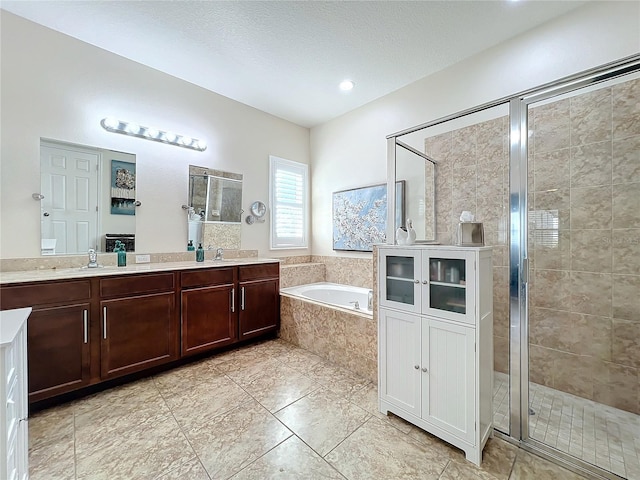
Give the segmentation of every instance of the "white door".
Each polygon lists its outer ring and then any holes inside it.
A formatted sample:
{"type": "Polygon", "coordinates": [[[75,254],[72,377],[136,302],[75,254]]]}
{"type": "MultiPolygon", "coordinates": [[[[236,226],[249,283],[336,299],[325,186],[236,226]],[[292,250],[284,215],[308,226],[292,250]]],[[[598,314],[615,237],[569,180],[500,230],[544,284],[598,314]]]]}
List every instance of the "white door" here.
{"type": "Polygon", "coordinates": [[[421,394],[420,377],[420,327],[420,316],[413,315],[381,308],[379,336],[380,346],[380,393],[381,399],[414,415],[420,417],[420,398],[421,394]]]}
{"type": "Polygon", "coordinates": [[[77,149],[41,143],[41,192],[44,197],[41,201],[42,217],[42,239],[56,239],[55,252],[62,254],[86,253],[89,248],[97,248],[97,215],[98,189],[97,171],[99,159],[99,153],[91,150],[77,149]]]}
{"type": "Polygon", "coordinates": [[[422,335],[422,383],[423,387],[422,398],[422,418],[427,421],[458,437],[471,443],[475,442],[475,355],[474,351],[475,329],[455,323],[442,321],[423,316],[422,335]]]}

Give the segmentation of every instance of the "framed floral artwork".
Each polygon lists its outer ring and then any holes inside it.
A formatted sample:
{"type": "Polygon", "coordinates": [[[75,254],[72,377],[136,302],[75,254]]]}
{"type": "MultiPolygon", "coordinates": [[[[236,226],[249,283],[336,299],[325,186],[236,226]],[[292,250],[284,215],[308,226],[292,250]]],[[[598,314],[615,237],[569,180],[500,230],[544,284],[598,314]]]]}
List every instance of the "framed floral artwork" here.
{"type": "MultiPolygon", "coordinates": [[[[333,193],[333,250],[354,251],[372,251],[373,244],[386,242],[387,198],[387,184],[369,186],[336,192],[333,193]]],[[[405,214],[405,180],[396,182],[396,211],[395,216],[397,225],[403,225],[405,214]]]]}

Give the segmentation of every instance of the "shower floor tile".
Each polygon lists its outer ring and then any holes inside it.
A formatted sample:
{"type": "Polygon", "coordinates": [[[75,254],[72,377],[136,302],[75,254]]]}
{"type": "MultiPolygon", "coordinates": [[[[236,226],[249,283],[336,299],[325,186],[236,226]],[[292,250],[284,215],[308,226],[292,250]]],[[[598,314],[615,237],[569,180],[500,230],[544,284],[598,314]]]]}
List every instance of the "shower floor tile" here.
{"type": "MultiPolygon", "coordinates": [[[[640,416],[547,387],[530,383],[529,404],[534,413],[529,418],[529,433],[532,438],[630,480],[640,480],[640,416]]],[[[509,384],[507,375],[499,372],[494,372],[494,392],[493,399],[495,428],[507,434],[509,430],[509,384]]]]}

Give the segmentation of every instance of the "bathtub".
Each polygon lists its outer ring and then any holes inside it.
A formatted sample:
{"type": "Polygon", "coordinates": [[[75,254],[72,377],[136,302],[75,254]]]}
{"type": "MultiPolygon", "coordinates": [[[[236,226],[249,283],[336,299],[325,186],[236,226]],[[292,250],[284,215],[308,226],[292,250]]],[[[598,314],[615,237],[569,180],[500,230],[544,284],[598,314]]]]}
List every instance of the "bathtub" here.
{"type": "Polygon", "coordinates": [[[373,382],[377,382],[377,324],[373,318],[373,312],[367,309],[368,289],[338,284],[323,282],[280,289],[281,299],[280,305],[281,321],[279,335],[282,339],[309,351],[330,362],[373,382]],[[359,303],[360,309],[356,310],[351,302],[359,303]]]}
{"type": "Polygon", "coordinates": [[[368,294],[370,290],[364,288],[325,282],[321,282],[280,289],[281,295],[302,299],[316,303],[327,305],[341,309],[348,310],[354,313],[358,313],[372,317],[373,312],[367,308],[368,304],[368,294]],[[355,302],[357,302],[359,308],[355,308],[355,302]]]}

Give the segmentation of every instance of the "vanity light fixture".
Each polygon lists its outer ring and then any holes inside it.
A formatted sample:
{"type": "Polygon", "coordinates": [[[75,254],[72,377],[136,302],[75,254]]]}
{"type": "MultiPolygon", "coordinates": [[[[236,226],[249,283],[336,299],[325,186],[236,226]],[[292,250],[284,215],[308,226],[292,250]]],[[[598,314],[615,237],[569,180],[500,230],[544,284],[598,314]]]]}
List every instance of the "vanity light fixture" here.
{"type": "Polygon", "coordinates": [[[127,122],[116,119],[112,117],[108,117],[101,120],[101,126],[106,130],[113,133],[118,133],[168,144],[199,151],[204,151],[207,147],[206,142],[184,135],[179,135],[169,131],[163,131],[150,127],[142,126],[132,122],[127,122]]]}

